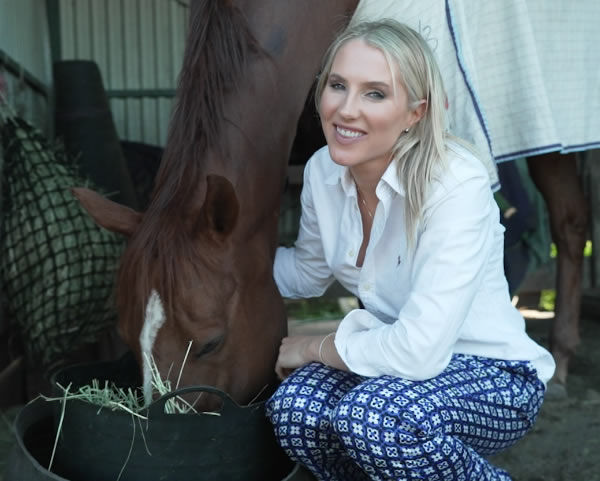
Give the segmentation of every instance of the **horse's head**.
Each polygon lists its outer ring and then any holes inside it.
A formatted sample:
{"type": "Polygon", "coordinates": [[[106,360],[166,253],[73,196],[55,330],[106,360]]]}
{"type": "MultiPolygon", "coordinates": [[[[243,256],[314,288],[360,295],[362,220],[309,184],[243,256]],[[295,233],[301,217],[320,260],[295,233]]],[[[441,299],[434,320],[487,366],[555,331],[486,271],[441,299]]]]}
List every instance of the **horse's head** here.
{"type": "Polygon", "coordinates": [[[168,378],[172,387],[204,384],[219,387],[241,403],[249,402],[275,381],[273,368],[281,338],[285,335],[285,314],[282,302],[272,278],[272,253],[259,234],[254,238],[236,236],[240,207],[232,184],[224,176],[207,176],[204,201],[191,206],[176,219],[166,219],[149,211],[143,214],[111,201],[88,189],[73,189],[77,198],[98,224],[107,229],[127,236],[129,241],[121,260],[116,294],[119,317],[118,326],[120,334],[136,355],[144,371],[144,382],[148,382],[150,363],[155,362],[163,380],[168,378]],[[142,242],[144,230],[151,229],[153,224],[163,226],[157,232],[155,242],[151,247],[142,242]]]}

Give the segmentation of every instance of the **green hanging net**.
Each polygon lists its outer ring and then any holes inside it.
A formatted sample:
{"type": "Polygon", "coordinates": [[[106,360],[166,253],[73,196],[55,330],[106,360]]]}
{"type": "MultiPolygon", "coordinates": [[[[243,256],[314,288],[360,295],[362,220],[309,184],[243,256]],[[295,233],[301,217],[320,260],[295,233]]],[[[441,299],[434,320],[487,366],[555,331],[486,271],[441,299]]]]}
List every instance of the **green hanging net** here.
{"type": "Polygon", "coordinates": [[[30,361],[49,367],[83,346],[96,340],[99,333],[116,322],[116,314],[113,301],[114,285],[118,263],[124,244],[124,239],[97,226],[70,191],[71,187],[86,185],[95,188],[78,176],[76,167],[60,147],[50,144],[37,129],[20,118],[5,115],[0,121],[0,138],[4,153],[3,190],[3,212],[0,272],[3,292],[4,314],[11,324],[11,329],[18,333],[30,361]]]}

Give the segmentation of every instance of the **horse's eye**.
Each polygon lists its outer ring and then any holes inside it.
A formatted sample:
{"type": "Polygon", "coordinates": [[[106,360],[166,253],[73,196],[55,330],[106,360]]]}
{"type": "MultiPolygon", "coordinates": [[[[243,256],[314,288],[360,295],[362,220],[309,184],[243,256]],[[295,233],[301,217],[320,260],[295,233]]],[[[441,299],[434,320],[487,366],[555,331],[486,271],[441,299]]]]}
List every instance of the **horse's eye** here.
{"type": "Polygon", "coordinates": [[[224,335],[222,335],[205,342],[202,346],[200,350],[196,352],[195,357],[198,359],[216,350],[222,343],[224,339],[224,335]]]}

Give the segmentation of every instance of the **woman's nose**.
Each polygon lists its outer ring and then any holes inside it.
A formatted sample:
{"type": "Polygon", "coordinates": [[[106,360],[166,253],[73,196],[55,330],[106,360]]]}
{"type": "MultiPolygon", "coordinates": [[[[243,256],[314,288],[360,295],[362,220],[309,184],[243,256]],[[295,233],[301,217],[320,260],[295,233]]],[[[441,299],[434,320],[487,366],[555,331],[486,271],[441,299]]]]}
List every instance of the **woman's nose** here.
{"type": "Polygon", "coordinates": [[[348,93],[344,98],[339,108],[339,112],[343,117],[350,118],[354,118],[358,115],[359,109],[358,100],[354,94],[348,93]]]}

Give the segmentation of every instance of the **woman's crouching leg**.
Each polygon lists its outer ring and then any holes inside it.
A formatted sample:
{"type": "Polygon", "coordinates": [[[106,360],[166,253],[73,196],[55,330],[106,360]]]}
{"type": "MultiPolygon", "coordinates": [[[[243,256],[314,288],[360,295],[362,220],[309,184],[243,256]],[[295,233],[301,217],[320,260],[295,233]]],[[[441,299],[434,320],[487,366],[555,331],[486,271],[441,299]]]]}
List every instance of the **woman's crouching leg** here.
{"type": "Polygon", "coordinates": [[[403,479],[435,480],[502,481],[510,480],[508,473],[490,464],[483,456],[497,452],[510,446],[523,437],[532,425],[542,403],[544,388],[533,370],[526,363],[498,361],[470,356],[455,355],[446,370],[435,378],[424,381],[412,381],[386,376],[367,380],[350,391],[338,404],[333,414],[333,427],[348,454],[374,480],[403,479]]]}
{"type": "Polygon", "coordinates": [[[345,455],[338,439],[331,427],[331,416],[337,404],[342,397],[364,379],[358,375],[337,370],[319,363],[312,363],[294,371],[289,377],[285,379],[266,404],[266,413],[274,427],[275,436],[279,444],[291,459],[303,465],[313,473],[318,480],[338,481],[348,481],[368,479],[356,464],[345,455]]]}

